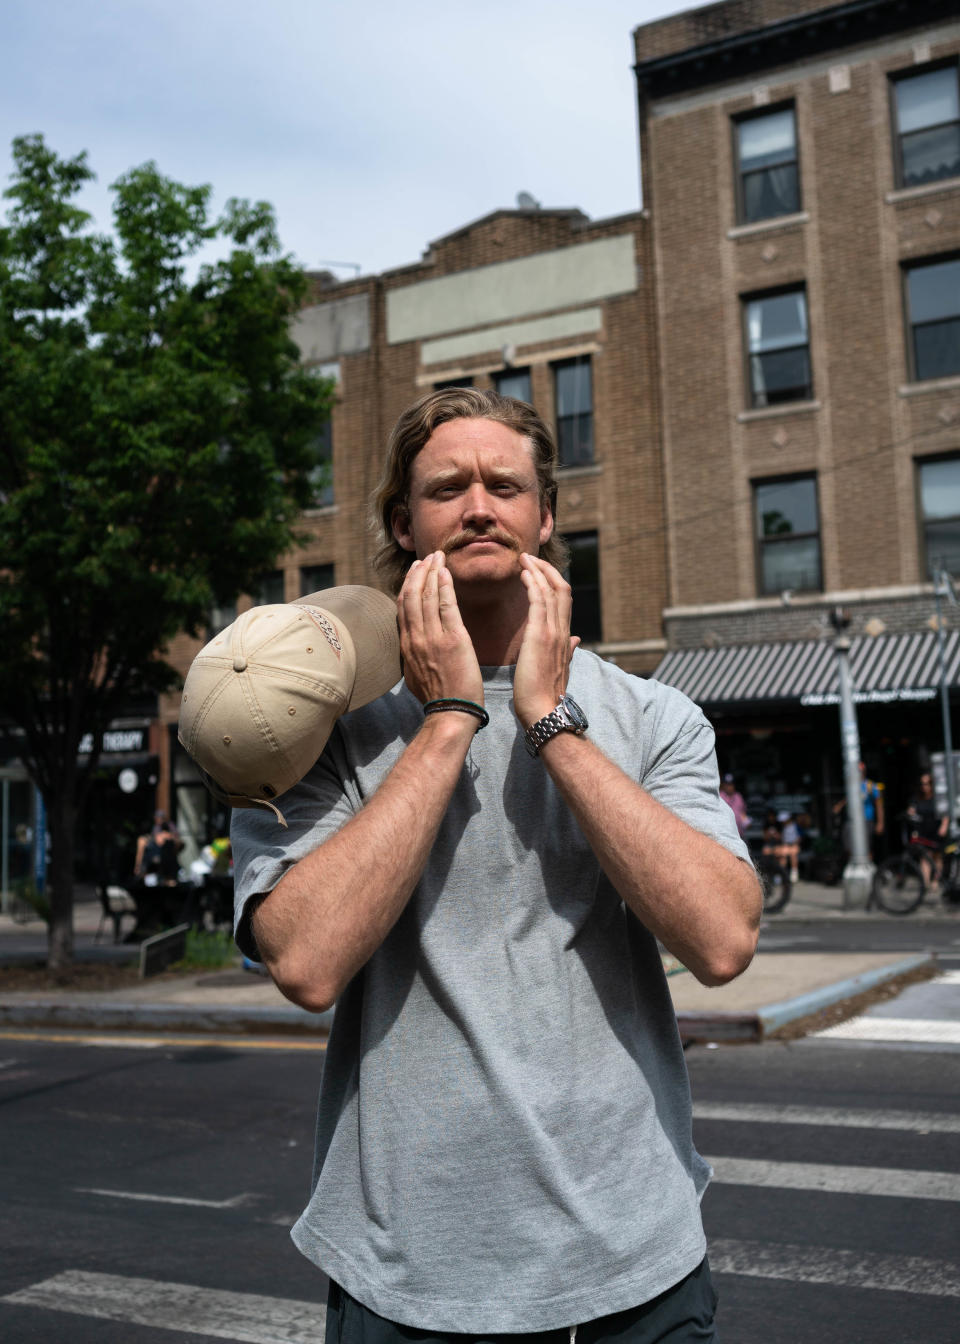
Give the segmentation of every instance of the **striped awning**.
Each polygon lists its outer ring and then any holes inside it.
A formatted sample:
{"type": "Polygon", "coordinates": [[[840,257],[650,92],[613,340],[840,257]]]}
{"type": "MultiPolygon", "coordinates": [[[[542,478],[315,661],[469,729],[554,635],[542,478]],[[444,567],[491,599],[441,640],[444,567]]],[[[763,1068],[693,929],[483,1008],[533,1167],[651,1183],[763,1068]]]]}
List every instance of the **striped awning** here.
{"type": "MultiPolygon", "coordinates": [[[[719,707],[772,702],[816,706],[839,703],[837,657],[832,639],[823,639],[678,650],[668,653],[652,676],[682,691],[698,704],[719,707]]],[[[910,634],[855,637],[851,641],[850,664],[855,700],[860,703],[922,702],[936,697],[940,683],[940,654],[937,634],[932,630],[910,634]]],[[[944,657],[947,686],[960,686],[960,631],[945,632],[944,657]]]]}

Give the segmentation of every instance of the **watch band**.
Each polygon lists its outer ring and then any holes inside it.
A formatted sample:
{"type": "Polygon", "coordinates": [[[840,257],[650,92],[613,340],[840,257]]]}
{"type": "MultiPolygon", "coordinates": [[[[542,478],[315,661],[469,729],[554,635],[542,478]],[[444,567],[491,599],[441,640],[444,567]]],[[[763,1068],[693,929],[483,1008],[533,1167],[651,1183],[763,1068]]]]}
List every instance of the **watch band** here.
{"type": "Polygon", "coordinates": [[[524,733],[525,750],[535,758],[545,744],[561,732],[568,731],[578,736],[583,735],[588,725],[586,718],[578,705],[568,696],[563,696],[555,709],[527,728],[524,733]]]}

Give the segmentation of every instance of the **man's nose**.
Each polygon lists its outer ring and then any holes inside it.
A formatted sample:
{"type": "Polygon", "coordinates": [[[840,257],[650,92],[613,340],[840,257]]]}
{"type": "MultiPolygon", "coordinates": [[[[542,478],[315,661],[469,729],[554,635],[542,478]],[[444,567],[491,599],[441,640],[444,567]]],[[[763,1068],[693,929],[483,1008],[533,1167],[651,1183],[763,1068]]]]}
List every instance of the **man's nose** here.
{"type": "Polygon", "coordinates": [[[492,520],[495,516],[492,500],[483,483],[477,482],[468,487],[464,499],[463,516],[465,520],[492,520]]]}

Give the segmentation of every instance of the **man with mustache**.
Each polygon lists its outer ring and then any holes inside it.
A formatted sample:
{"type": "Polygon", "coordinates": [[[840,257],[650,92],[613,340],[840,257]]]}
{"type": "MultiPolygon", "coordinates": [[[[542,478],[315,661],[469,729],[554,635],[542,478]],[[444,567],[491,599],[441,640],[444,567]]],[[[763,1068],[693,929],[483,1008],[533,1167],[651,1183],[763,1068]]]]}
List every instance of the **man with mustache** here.
{"type": "Polygon", "coordinates": [[[239,946],[262,959],[286,996],[312,1010],[336,1007],[320,1094],[314,1192],[292,1235],[299,1248],[329,1275],[328,1344],[373,1344],[539,1334],[551,1340],[713,1340],[714,1305],[698,1205],[710,1173],[692,1145],[689,1087],[657,939],[706,984],[720,984],[743,971],[755,952],[760,890],[729,808],[720,800],[712,731],[695,705],[671,689],[626,674],[578,646],[555,521],[555,452],[551,435],[532,407],[490,392],[458,388],[429,393],[399,418],[374,503],[383,542],[377,563],[397,594],[404,679],[385,696],[341,719],[312,772],[279,800],[290,829],[280,845],[269,813],[234,814],[239,946]]]}

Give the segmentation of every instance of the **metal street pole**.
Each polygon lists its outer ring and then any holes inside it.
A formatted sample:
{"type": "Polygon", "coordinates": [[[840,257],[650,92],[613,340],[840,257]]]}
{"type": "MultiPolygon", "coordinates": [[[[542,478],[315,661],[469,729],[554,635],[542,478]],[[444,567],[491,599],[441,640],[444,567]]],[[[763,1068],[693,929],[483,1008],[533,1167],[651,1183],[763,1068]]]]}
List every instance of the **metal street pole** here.
{"type": "Polygon", "coordinates": [[[830,616],[837,633],[834,645],[837,656],[839,691],[839,706],[846,800],[846,810],[850,825],[851,853],[843,874],[845,910],[854,905],[865,905],[871,888],[875,869],[870,857],[864,813],[859,765],[861,757],[858,725],[848,656],[851,642],[844,632],[850,623],[848,615],[838,609],[830,616]]]}
{"type": "Polygon", "coordinates": [[[940,679],[940,693],[943,730],[949,825],[948,834],[951,839],[954,835],[956,824],[956,786],[953,759],[951,724],[946,670],[945,637],[940,601],[942,585],[951,601],[956,603],[949,575],[943,568],[934,572],[934,592],[936,607],[940,679]]]}

